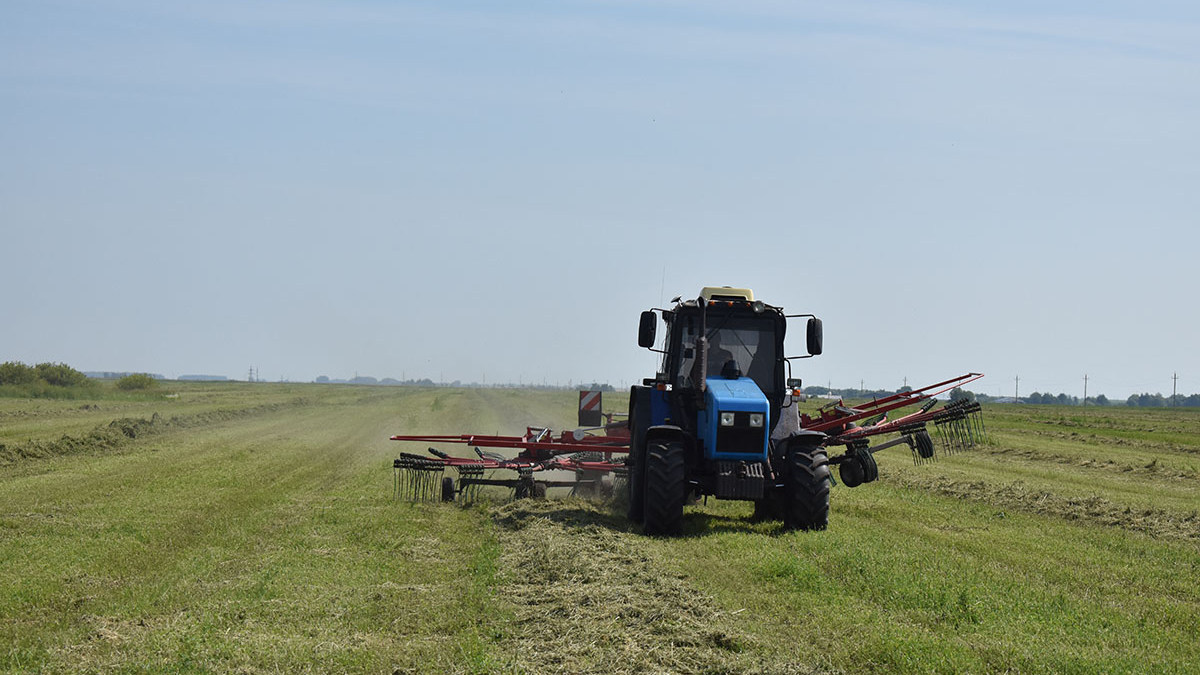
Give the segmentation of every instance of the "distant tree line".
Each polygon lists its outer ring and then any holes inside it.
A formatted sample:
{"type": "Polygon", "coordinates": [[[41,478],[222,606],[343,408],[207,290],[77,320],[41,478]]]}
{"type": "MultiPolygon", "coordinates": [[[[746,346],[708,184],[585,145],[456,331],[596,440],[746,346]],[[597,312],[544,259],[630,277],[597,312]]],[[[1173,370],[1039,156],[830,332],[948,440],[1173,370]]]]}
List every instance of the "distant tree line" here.
{"type": "Polygon", "coordinates": [[[911,391],[912,387],[903,387],[897,391],[879,389],[875,390],[857,389],[848,388],[842,389],[833,389],[823,386],[812,385],[812,386],[804,387],[802,391],[807,395],[811,396],[826,397],[837,397],[855,399],[878,399],[893,395],[899,391],[911,391]]]}
{"type": "Polygon", "coordinates": [[[1193,394],[1188,396],[1180,395],[1165,397],[1161,394],[1154,394],[1145,393],[1131,395],[1126,401],[1126,405],[1138,407],[1200,407],[1200,394],[1193,394]]]}
{"type": "Polygon", "coordinates": [[[23,363],[10,361],[0,364],[0,385],[11,385],[22,386],[37,385],[63,387],[68,387],[84,385],[90,382],[85,374],[65,364],[59,363],[41,363],[34,366],[30,366],[23,363]]]}
{"type": "Polygon", "coordinates": [[[530,383],[519,384],[507,383],[482,384],[473,382],[465,383],[459,380],[437,383],[428,378],[400,380],[389,378],[378,379],[371,376],[356,376],[350,379],[335,379],[322,375],[314,379],[314,383],[325,384],[347,384],[381,386],[443,387],[452,388],[517,388],[547,390],[595,390],[607,392],[612,392],[616,390],[612,385],[605,383],[592,383],[566,386],[530,383]]]}
{"type": "MultiPolygon", "coordinates": [[[[1075,406],[1083,405],[1106,406],[1117,404],[1104,395],[1090,396],[1084,402],[1078,397],[1062,393],[1056,394],[1035,392],[1019,399],[1019,402],[1029,404],[1075,406]]],[[[1124,404],[1133,407],[1200,407],[1200,394],[1167,396],[1145,393],[1131,395],[1124,404]]],[[[895,391],[846,389],[836,390],[821,386],[811,386],[803,388],[806,394],[814,396],[836,396],[855,399],[877,399],[912,390],[909,386],[895,391]]],[[[1010,403],[1015,401],[1012,397],[996,397],[955,387],[950,393],[950,401],[967,400],[983,403],[1010,403]]]]}

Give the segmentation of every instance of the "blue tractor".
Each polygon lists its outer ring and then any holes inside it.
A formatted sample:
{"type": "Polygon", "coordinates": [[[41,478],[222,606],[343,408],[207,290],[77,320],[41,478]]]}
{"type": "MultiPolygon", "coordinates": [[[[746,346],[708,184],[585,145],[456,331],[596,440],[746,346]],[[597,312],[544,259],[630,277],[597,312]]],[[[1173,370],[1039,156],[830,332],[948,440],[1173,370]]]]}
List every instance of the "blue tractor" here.
{"type": "Polygon", "coordinates": [[[822,408],[815,418],[797,411],[800,381],[790,378],[790,360],[822,354],[822,321],[811,314],[785,315],[782,309],[756,300],[751,289],[707,286],[695,300],[674,299],[674,308],[643,311],[639,328],[639,346],[654,350],[660,313],[667,329],[659,372],[631,390],[629,420],[630,444],[627,462],[628,517],[651,535],[675,535],[681,531],[685,503],[702,496],[755,502],[755,517],[781,520],[787,529],[818,530],[827,528],[833,467],[837,465],[842,484],[852,488],[879,478],[874,452],[905,443],[918,464],[934,459],[935,445],[925,424],[935,424],[945,453],[971,446],[984,435],[979,404],[968,400],[953,400],[937,410],[938,396],[983,376],[974,372],[916,390],[908,389],[851,407],[839,400],[822,408]],[[788,319],[805,318],[807,355],[788,357],[783,350],[788,319]],[[899,437],[871,448],[868,439],[886,433],[899,437]],[[920,404],[919,410],[889,420],[893,411],[920,404]],[[831,457],[827,448],[840,446],[845,450],[831,457]]]}
{"type": "MultiPolygon", "coordinates": [[[[644,526],[646,534],[671,535],[680,533],[685,502],[699,496],[755,501],[757,515],[781,518],[788,529],[822,529],[827,526],[831,475],[822,432],[802,429],[792,401],[796,382],[788,379],[789,360],[783,352],[788,318],[781,309],[756,300],[749,289],[705,287],[697,299],[681,301],[676,297],[674,309],[643,311],[639,329],[639,346],[654,349],[660,312],[667,328],[661,371],[631,389],[628,517],[644,526]]],[[[807,318],[807,357],[822,353],[822,323],[813,315],[795,315],[807,318]]]]}

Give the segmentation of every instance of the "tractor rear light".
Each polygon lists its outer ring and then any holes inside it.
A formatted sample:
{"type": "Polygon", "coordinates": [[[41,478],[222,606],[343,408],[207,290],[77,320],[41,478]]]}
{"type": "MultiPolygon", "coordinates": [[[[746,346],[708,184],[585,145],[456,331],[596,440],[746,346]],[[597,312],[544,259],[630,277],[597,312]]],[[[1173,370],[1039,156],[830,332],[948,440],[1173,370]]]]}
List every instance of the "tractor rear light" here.
{"type": "Polygon", "coordinates": [[[722,412],[720,415],[720,422],[721,426],[733,426],[735,417],[733,412],[722,412]]]}
{"type": "Polygon", "coordinates": [[[761,413],[752,413],[749,417],[749,421],[750,427],[757,428],[761,428],[764,423],[764,415],[761,413]]]}

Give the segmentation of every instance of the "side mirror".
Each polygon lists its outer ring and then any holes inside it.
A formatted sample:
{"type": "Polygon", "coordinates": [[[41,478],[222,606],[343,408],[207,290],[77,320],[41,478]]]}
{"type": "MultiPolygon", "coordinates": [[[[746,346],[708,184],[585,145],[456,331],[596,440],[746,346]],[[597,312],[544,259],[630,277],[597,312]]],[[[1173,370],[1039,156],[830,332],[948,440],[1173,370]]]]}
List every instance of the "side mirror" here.
{"type": "Polygon", "coordinates": [[[647,311],[641,312],[638,335],[638,346],[645,348],[653,348],[656,339],[657,319],[654,311],[647,311]]]}
{"type": "Polygon", "coordinates": [[[807,323],[807,350],[810,355],[820,355],[823,350],[823,327],[820,319],[813,317],[807,323]]]}

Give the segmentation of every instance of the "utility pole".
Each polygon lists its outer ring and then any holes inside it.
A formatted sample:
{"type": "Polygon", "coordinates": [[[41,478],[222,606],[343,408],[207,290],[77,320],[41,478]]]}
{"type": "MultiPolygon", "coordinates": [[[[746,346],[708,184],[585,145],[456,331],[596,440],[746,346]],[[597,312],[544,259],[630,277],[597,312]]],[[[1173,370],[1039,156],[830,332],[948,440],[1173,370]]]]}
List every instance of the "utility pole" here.
{"type": "Polygon", "coordinates": [[[1176,406],[1177,384],[1178,377],[1177,373],[1173,373],[1173,377],[1172,378],[1173,382],[1172,395],[1172,407],[1176,406]]]}
{"type": "Polygon", "coordinates": [[[1084,380],[1084,394],[1082,404],[1082,406],[1086,406],[1087,400],[1087,391],[1088,375],[1085,373],[1083,380],[1084,380]]]}
{"type": "Polygon", "coordinates": [[[1015,404],[1020,402],[1019,397],[1019,376],[1016,376],[1015,381],[1014,400],[1015,404]]]}

